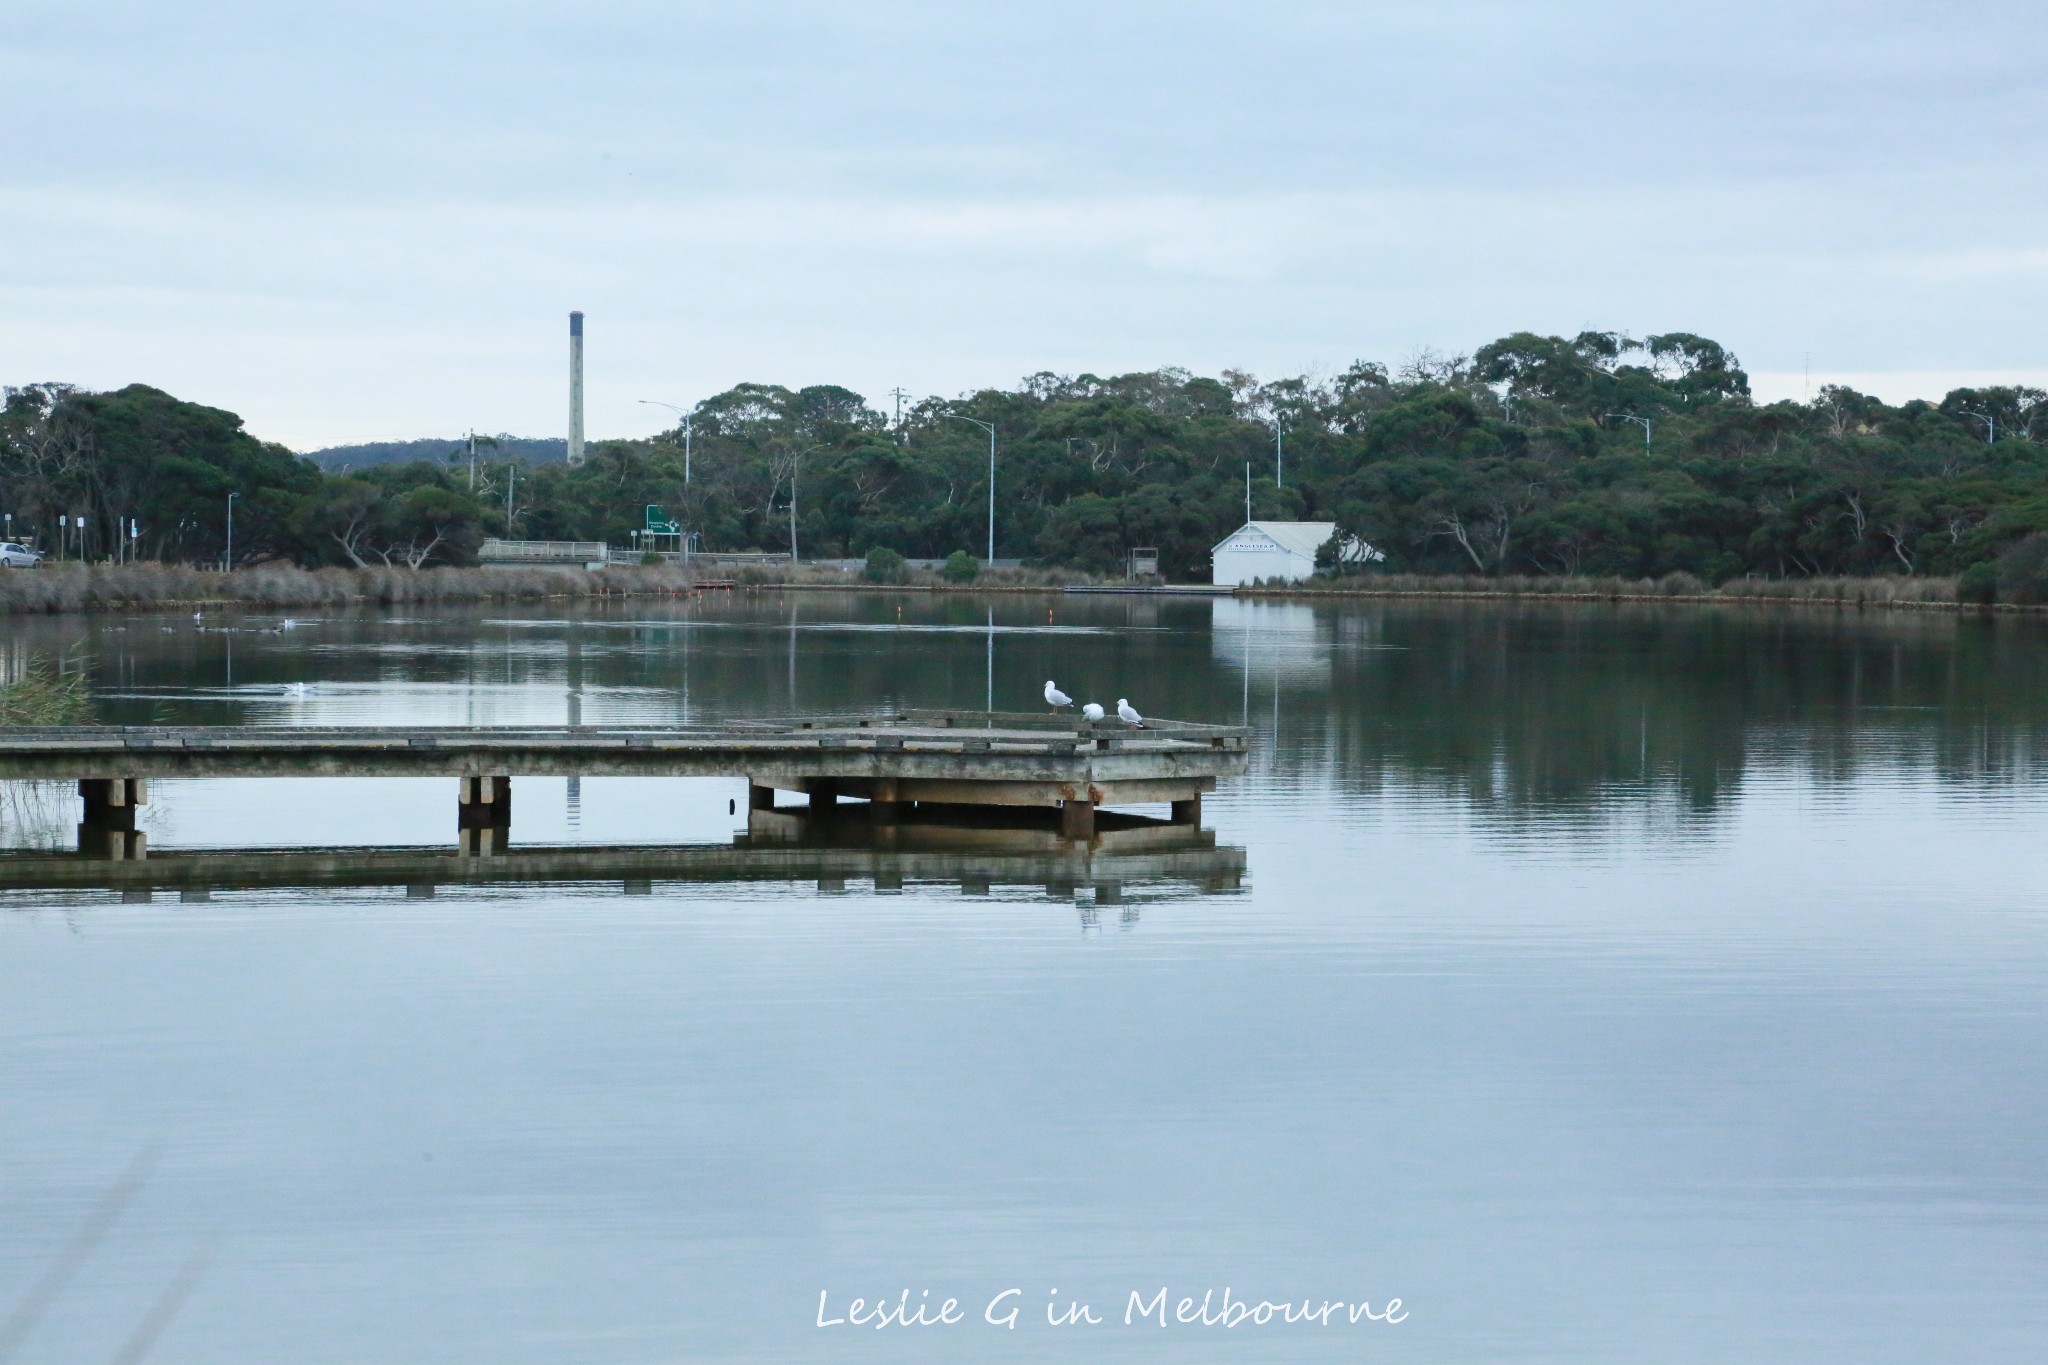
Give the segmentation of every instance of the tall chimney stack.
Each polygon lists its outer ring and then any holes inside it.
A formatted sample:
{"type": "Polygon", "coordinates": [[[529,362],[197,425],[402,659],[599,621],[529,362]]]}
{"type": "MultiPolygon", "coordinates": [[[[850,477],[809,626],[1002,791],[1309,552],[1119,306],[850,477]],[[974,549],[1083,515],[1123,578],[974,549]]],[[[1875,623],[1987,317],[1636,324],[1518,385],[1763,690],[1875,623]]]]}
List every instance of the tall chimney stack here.
{"type": "Polygon", "coordinates": [[[583,384],[583,312],[573,311],[569,314],[570,336],[570,399],[567,447],[567,463],[572,466],[582,465],[584,458],[583,384]]]}

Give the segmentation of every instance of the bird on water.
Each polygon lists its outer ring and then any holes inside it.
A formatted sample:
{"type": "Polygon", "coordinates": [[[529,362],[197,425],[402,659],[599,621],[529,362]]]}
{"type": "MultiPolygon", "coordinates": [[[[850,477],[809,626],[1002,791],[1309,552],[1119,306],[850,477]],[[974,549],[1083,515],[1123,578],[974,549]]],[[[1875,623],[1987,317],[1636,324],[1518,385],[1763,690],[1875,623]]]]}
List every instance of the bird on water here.
{"type": "Polygon", "coordinates": [[[1118,715],[1125,723],[1137,728],[1147,728],[1142,715],[1125,700],[1120,698],[1117,704],[1118,715]]]}
{"type": "Polygon", "coordinates": [[[1091,722],[1098,722],[1104,720],[1105,712],[1103,706],[1097,703],[1091,702],[1084,705],[1082,709],[1082,714],[1085,719],[1091,722]]]}
{"type": "Polygon", "coordinates": [[[1055,708],[1071,706],[1073,702],[1071,697],[1059,690],[1053,680],[1047,680],[1044,687],[1044,698],[1048,705],[1055,708]]]}

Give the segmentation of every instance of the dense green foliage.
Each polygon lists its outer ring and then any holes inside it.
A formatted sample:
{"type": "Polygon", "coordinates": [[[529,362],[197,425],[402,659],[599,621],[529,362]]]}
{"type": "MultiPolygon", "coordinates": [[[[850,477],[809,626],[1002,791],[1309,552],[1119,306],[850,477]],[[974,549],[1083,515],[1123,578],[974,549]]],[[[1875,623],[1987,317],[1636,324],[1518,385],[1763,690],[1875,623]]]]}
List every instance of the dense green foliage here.
{"type": "MultiPolygon", "coordinates": [[[[444,462],[450,451],[460,445],[465,465],[469,457],[470,438],[449,439],[419,438],[413,440],[351,443],[304,452],[304,457],[328,472],[341,473],[383,465],[444,462]]],[[[482,462],[516,460],[528,463],[563,462],[566,458],[567,442],[565,438],[524,438],[505,433],[474,436],[475,455],[482,462]]]]}
{"type": "Polygon", "coordinates": [[[1158,546],[1169,578],[1205,578],[1209,548],[1244,520],[1248,468],[1255,517],[1332,520],[1380,548],[1393,571],[1729,577],[1975,573],[1966,589],[2011,600],[2047,593],[2048,499],[2043,393],[2023,388],[1966,389],[1897,407],[1837,386],[1804,403],[1756,404],[1735,357],[1698,335],[1544,337],[1520,332],[1463,357],[1419,356],[1396,372],[1366,362],[1324,379],[1203,378],[1172,370],[1115,377],[1034,375],[1017,388],[918,403],[895,425],[846,388],[741,384],[694,409],[691,482],[684,484],[681,432],[648,442],[595,442],[584,466],[516,464],[491,451],[473,471],[462,443],[444,443],[437,458],[330,475],[241,431],[237,418],[138,386],[103,395],[46,386],[10,390],[0,422],[0,501],[31,529],[74,507],[99,525],[98,553],[118,516],[141,519],[145,554],[191,560],[219,556],[224,494],[238,489],[237,561],[286,556],[308,563],[460,563],[486,533],[629,544],[647,503],[660,504],[708,549],[756,549],[855,558],[880,548],[923,559],[983,552],[988,504],[988,436],[976,420],[997,426],[996,554],[1113,571],[1132,545],[1158,546]],[[1275,426],[1284,436],[1284,487],[1276,478],[1275,426]]]}

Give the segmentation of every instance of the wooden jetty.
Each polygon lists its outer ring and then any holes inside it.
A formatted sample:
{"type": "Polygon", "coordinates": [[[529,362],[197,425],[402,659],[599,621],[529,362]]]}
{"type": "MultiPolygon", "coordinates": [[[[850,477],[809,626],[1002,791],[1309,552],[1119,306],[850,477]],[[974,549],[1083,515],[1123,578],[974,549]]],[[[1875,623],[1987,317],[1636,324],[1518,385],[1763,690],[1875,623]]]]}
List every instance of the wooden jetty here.
{"type": "Polygon", "coordinates": [[[481,855],[503,848],[510,820],[512,779],[523,776],[729,776],[748,780],[750,811],[773,811],[776,791],[799,792],[814,812],[829,811],[842,797],[869,801],[871,818],[885,824],[918,805],[1057,808],[1066,838],[1092,838],[1098,807],[1171,802],[1174,822],[1199,826],[1201,797],[1221,778],[1243,774],[1248,764],[1248,732],[1242,728],[1156,720],[1143,729],[1036,714],[923,711],[884,715],[739,722],[710,727],[295,727],[219,726],[0,728],[0,780],[75,780],[85,805],[79,848],[102,858],[136,858],[147,850],[134,818],[155,779],[307,776],[446,776],[458,779],[457,827],[464,852],[481,855]]]}

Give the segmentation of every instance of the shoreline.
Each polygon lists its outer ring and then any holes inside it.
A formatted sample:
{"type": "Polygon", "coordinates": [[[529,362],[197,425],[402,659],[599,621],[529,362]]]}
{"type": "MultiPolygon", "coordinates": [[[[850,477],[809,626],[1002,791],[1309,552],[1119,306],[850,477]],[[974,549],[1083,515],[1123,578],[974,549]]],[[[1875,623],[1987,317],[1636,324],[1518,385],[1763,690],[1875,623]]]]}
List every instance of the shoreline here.
{"type": "Polygon", "coordinates": [[[1959,602],[1952,579],[1737,580],[1744,590],[1718,592],[1695,582],[1538,579],[1507,580],[1485,588],[1437,578],[1321,586],[1253,586],[1221,592],[1204,585],[1127,587],[1089,575],[1039,571],[1044,581],[886,584],[818,572],[780,580],[754,569],[736,579],[700,577],[673,566],[624,566],[604,569],[480,567],[305,569],[275,564],[224,572],[155,564],[82,566],[73,564],[0,572],[0,618],[195,609],[298,610],[529,601],[585,601],[692,596],[710,592],[845,592],[975,597],[1044,596],[1087,587],[1090,596],[1308,602],[1323,600],[1432,601],[1824,608],[1842,611],[1894,610],[2026,615],[2048,612],[2048,605],[1959,602]]]}

